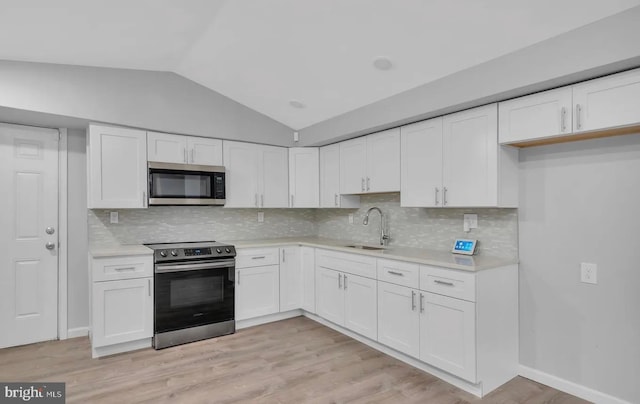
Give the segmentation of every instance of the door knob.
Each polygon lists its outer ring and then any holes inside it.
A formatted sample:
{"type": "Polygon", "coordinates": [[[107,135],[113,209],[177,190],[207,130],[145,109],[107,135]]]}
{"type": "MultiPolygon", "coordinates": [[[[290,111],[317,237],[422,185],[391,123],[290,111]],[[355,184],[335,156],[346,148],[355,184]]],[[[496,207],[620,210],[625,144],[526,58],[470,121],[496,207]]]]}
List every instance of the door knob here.
{"type": "Polygon", "coordinates": [[[47,227],[45,230],[46,234],[51,235],[55,233],[55,229],[52,227],[47,227]]]}
{"type": "Polygon", "coordinates": [[[47,250],[53,250],[55,247],[55,243],[51,242],[47,242],[45,246],[47,250]]]}

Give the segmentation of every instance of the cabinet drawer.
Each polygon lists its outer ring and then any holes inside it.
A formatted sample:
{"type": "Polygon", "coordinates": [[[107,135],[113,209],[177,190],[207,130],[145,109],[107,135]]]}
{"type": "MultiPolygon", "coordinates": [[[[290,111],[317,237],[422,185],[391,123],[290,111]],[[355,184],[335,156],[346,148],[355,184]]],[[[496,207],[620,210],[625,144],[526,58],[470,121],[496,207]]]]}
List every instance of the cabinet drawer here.
{"type": "Polygon", "coordinates": [[[377,279],[387,282],[412,288],[419,288],[419,265],[405,262],[382,259],[377,259],[377,279]]]}
{"type": "Polygon", "coordinates": [[[244,268],[260,266],[275,265],[279,264],[279,248],[259,248],[257,249],[238,249],[236,257],[236,268],[244,268]]]}
{"type": "Polygon", "coordinates": [[[153,276],[153,259],[151,255],[145,255],[143,256],[109,257],[107,258],[94,258],[91,260],[92,274],[92,280],[95,282],[115,280],[129,279],[153,276]]]}
{"type": "Polygon", "coordinates": [[[318,249],[316,253],[316,266],[366,277],[376,279],[376,258],[354,254],[322,250],[318,249]]]}
{"type": "Polygon", "coordinates": [[[441,295],[448,296],[473,302],[476,300],[475,281],[475,274],[452,270],[426,266],[420,266],[420,289],[426,291],[441,295]]]}

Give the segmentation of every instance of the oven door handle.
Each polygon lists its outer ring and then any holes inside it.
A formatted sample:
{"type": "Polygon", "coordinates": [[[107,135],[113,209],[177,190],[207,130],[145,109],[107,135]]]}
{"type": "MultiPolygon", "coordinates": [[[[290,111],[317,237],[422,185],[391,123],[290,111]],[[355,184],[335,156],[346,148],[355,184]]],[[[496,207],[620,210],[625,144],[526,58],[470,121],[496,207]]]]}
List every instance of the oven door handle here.
{"type": "Polygon", "coordinates": [[[159,273],[177,272],[204,269],[229,268],[235,268],[235,260],[225,260],[223,261],[219,261],[203,263],[185,264],[176,264],[172,265],[162,264],[156,265],[154,272],[159,273]]]}

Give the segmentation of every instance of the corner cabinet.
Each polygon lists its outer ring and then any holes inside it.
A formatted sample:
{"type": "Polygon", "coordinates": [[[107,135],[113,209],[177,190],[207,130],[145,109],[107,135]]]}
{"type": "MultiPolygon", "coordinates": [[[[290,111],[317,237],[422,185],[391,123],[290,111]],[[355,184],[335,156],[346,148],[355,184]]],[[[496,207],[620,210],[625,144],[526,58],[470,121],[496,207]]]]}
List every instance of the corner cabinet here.
{"type": "Polygon", "coordinates": [[[139,130],[91,124],[87,131],[88,203],[88,209],[146,208],[148,191],[147,170],[147,153],[146,132],[139,130]]]}
{"type": "Polygon", "coordinates": [[[356,195],[342,195],[340,187],[340,144],[336,143],[331,145],[321,147],[319,151],[320,163],[320,207],[325,208],[356,208],[360,206],[360,197],[356,195]]]}
{"type": "Polygon", "coordinates": [[[240,208],[278,208],[289,207],[288,148],[280,147],[259,145],[241,142],[229,141],[223,141],[223,159],[226,170],[226,202],[225,207],[240,208]]]}
{"type": "Polygon", "coordinates": [[[315,147],[297,147],[295,148],[289,148],[289,177],[290,207],[303,208],[315,208],[319,207],[319,149],[315,147]]]}

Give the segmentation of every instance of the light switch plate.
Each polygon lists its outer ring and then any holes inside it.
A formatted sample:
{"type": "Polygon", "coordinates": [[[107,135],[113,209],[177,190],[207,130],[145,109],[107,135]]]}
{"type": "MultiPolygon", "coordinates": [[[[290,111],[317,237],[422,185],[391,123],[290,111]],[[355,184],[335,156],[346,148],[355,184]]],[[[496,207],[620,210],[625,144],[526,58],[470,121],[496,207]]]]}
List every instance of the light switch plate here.
{"type": "Polygon", "coordinates": [[[468,227],[469,229],[473,229],[478,227],[478,221],[477,214],[464,214],[463,221],[468,225],[464,227],[468,227]]]}
{"type": "Polygon", "coordinates": [[[264,212],[260,211],[257,214],[257,220],[259,223],[263,223],[264,221],[264,212]]]}
{"type": "Polygon", "coordinates": [[[353,214],[349,214],[348,216],[348,220],[349,224],[353,224],[354,222],[354,216],[353,214]]]}
{"type": "Polygon", "coordinates": [[[112,211],[114,212],[110,212],[110,222],[111,224],[115,224],[119,223],[119,215],[117,211],[112,211]]]}
{"type": "Polygon", "coordinates": [[[581,263],[581,282],[586,283],[593,284],[597,284],[597,264],[593,263],[581,263]]]}

